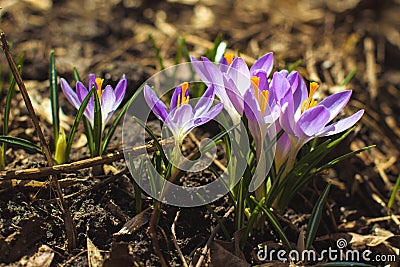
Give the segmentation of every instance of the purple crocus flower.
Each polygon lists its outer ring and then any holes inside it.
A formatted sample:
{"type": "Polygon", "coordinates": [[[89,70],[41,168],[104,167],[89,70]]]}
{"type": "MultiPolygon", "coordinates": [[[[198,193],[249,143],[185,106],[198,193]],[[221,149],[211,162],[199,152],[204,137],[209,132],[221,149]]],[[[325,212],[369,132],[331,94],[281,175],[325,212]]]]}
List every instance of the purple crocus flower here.
{"type": "MultiPolygon", "coordinates": [[[[103,128],[121,103],[124,97],[126,90],[127,85],[127,81],[124,74],[115,88],[115,90],[109,85],[106,86],[103,91],[102,86],[104,79],[100,78],[96,78],[95,74],[89,74],[89,90],[85,87],[83,83],[79,81],[76,84],[76,92],[71,88],[67,81],[63,78],[61,78],[61,87],[65,95],[71,104],[77,109],[79,109],[84,99],[92,88],[94,86],[98,95],[100,101],[102,120],[102,126],[103,128]]],[[[84,114],[90,122],[92,127],[94,126],[94,96],[92,96],[84,112],[84,114]]]]}
{"type": "Polygon", "coordinates": [[[262,88],[268,81],[268,77],[271,72],[273,64],[273,53],[268,53],[260,58],[249,68],[242,58],[236,57],[231,53],[226,53],[220,63],[219,68],[207,58],[203,57],[199,60],[191,56],[191,60],[196,71],[204,83],[208,85],[213,84],[216,89],[216,94],[221,101],[235,124],[239,123],[242,115],[243,114],[245,94],[248,89],[252,86],[252,77],[257,77],[262,88]]]}
{"type": "Polygon", "coordinates": [[[146,84],[144,88],[144,96],[147,103],[157,117],[162,120],[172,133],[175,140],[179,146],[182,145],[183,140],[192,129],[208,122],[218,115],[223,108],[223,104],[219,103],[212,107],[214,96],[214,86],[211,85],[197,103],[193,109],[189,102],[189,98],[188,83],[186,82],[176,88],[172,97],[169,110],[163,102],[158,98],[153,90],[146,84]]]}
{"type": "Polygon", "coordinates": [[[285,96],[280,102],[282,110],[280,118],[280,125],[289,136],[291,149],[288,158],[287,170],[288,170],[294,165],[295,157],[302,146],[312,139],[320,137],[330,136],[344,131],[350,128],[360,119],[365,110],[360,110],[351,116],[333,123],[329,124],[347,104],[353,91],[348,90],[331,95],[318,103],[312,98],[319,85],[315,82],[310,83],[310,90],[309,94],[303,81],[296,71],[287,75],[287,79],[291,85],[285,96]]]}

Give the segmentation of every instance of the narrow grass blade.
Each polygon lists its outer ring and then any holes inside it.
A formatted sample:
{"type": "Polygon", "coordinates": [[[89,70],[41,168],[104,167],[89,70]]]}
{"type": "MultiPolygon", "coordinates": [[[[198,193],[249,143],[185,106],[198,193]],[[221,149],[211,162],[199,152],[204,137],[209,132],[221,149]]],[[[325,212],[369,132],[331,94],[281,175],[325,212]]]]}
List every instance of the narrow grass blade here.
{"type": "Polygon", "coordinates": [[[265,206],[260,205],[260,203],[256,200],[254,196],[250,196],[251,200],[258,206],[260,207],[267,216],[273,227],[283,242],[283,243],[286,248],[286,249],[291,250],[291,246],[289,241],[283,229],[279,223],[277,219],[273,213],[270,209],[265,207],[265,206]]]}
{"type": "Polygon", "coordinates": [[[248,223],[245,229],[245,231],[240,241],[240,248],[242,249],[244,248],[251,231],[253,228],[253,226],[259,216],[261,209],[261,208],[264,204],[265,200],[265,197],[263,197],[257,204],[253,210],[248,221],[248,223]]]}
{"type": "Polygon", "coordinates": [[[104,138],[102,145],[101,152],[101,154],[105,151],[117,127],[123,117],[130,106],[137,97],[143,90],[144,86],[141,86],[134,94],[125,104],[121,109],[111,125],[108,129],[107,133],[104,138]]]}
{"type": "Polygon", "coordinates": [[[339,162],[351,157],[357,154],[362,152],[373,148],[377,146],[375,145],[370,145],[372,146],[367,146],[357,150],[343,155],[332,160],[326,164],[318,168],[314,171],[314,173],[318,173],[322,171],[331,167],[339,162]]]}
{"type": "Polygon", "coordinates": [[[295,63],[291,64],[287,69],[289,73],[296,69],[301,63],[302,61],[302,59],[298,59],[295,63]]]}
{"type": "Polygon", "coordinates": [[[400,186],[400,173],[397,179],[389,200],[387,206],[389,210],[391,209],[394,203],[396,196],[397,193],[400,186]]]}
{"type": "Polygon", "coordinates": [[[81,81],[81,79],[79,75],[78,71],[76,67],[73,68],[74,81],[76,82],[81,81]]]}
{"type": "Polygon", "coordinates": [[[43,154],[41,147],[34,144],[30,141],[22,138],[12,136],[8,136],[0,135],[0,142],[3,142],[8,144],[13,145],[30,150],[38,153],[43,154]]]}
{"type": "Polygon", "coordinates": [[[79,124],[84,114],[84,112],[88,104],[90,99],[95,92],[95,90],[91,90],[85,98],[84,98],[76,116],[67,141],[66,156],[66,160],[68,161],[71,149],[74,139],[74,137],[77,131],[78,127],[79,124]]]}
{"type": "Polygon", "coordinates": [[[305,240],[305,249],[308,250],[310,249],[313,241],[316,235],[322,216],[322,215],[326,201],[327,201],[327,197],[329,193],[331,185],[329,182],[328,184],[318,199],[316,204],[313,209],[308,225],[305,240]]]}
{"type": "Polygon", "coordinates": [[[178,45],[177,56],[176,54],[175,60],[175,64],[179,64],[182,57],[184,57],[187,62],[189,62],[191,61],[189,53],[187,48],[185,39],[182,37],[178,37],[177,39],[178,45]]]}
{"type": "MultiPolygon", "coordinates": [[[[3,123],[3,135],[6,136],[8,135],[9,123],[9,119],[11,107],[11,102],[13,95],[14,97],[16,82],[15,77],[13,76],[11,71],[9,90],[8,88],[5,104],[4,116],[3,123]]],[[[4,169],[5,167],[5,155],[7,148],[7,147],[6,143],[3,143],[0,148],[0,154],[1,152],[0,159],[0,169],[4,169]]],[[[18,64],[18,70],[21,75],[22,70],[22,66],[18,64]]]]}
{"type": "Polygon", "coordinates": [[[163,149],[157,137],[149,127],[142,121],[138,118],[137,117],[133,117],[135,120],[136,121],[143,127],[153,140],[158,151],[160,151],[161,156],[163,160],[165,166],[167,166],[169,165],[169,161],[165,154],[163,149]]]}
{"type": "MultiPolygon", "coordinates": [[[[98,95],[96,91],[94,94],[94,120],[93,133],[94,151],[94,155],[96,156],[100,155],[101,146],[102,124],[102,117],[100,101],[100,100],[98,95]]],[[[95,90],[94,86],[93,88],[93,89],[95,90]]]]}
{"type": "Polygon", "coordinates": [[[152,34],[149,34],[149,38],[152,44],[153,50],[155,51],[156,55],[156,57],[158,60],[161,70],[164,70],[165,68],[163,61],[163,59],[161,55],[161,50],[157,45],[155,40],[152,34]]]}
{"type": "Polygon", "coordinates": [[[56,65],[54,51],[53,49],[50,53],[49,77],[50,99],[51,103],[52,115],[52,121],[53,131],[55,142],[56,144],[59,134],[59,128],[60,124],[59,113],[59,103],[57,85],[57,76],[56,65]]]}
{"type": "Polygon", "coordinates": [[[353,70],[345,77],[345,78],[340,85],[340,86],[344,86],[348,84],[353,77],[354,77],[358,70],[357,68],[353,70]]]}

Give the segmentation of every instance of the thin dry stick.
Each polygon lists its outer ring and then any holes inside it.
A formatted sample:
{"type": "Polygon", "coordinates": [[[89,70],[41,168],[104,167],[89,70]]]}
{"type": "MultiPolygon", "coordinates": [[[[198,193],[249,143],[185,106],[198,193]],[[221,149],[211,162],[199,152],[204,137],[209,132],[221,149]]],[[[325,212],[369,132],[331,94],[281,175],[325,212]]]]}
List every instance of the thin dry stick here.
{"type": "MultiPolygon", "coordinates": [[[[9,180],[13,179],[24,180],[33,180],[50,175],[73,172],[82,169],[92,167],[98,165],[108,164],[121,159],[124,158],[124,153],[128,153],[132,156],[137,156],[149,152],[153,152],[157,150],[156,146],[153,145],[153,143],[148,143],[148,144],[114,152],[110,153],[104,155],[86,159],[80,160],[70,163],[65,164],[57,165],[50,167],[35,168],[19,170],[0,171],[0,180],[9,180]]],[[[160,143],[167,147],[171,146],[174,144],[172,140],[166,140],[164,141],[160,141],[160,143]]]]}
{"type": "MultiPolygon", "coordinates": [[[[52,156],[50,150],[40,126],[39,122],[34,110],[33,106],[26,88],[20,75],[17,67],[13,59],[4,31],[0,31],[0,37],[1,41],[3,50],[9,64],[11,70],[14,76],[24,100],[25,104],[27,108],[32,121],[36,132],[38,136],[49,167],[53,166],[52,156]]],[[[68,242],[68,248],[70,251],[76,247],[76,233],[71,214],[67,205],[63,197],[63,195],[58,179],[57,175],[50,175],[49,178],[50,181],[55,190],[57,196],[59,200],[59,205],[64,216],[64,220],[68,242]]]]}
{"type": "MultiPolygon", "coordinates": [[[[214,229],[211,234],[205,246],[203,247],[200,258],[199,259],[196,264],[196,267],[201,267],[202,264],[204,260],[205,256],[211,245],[215,237],[219,230],[220,230],[221,226],[219,223],[214,229]]],[[[224,215],[222,219],[222,222],[224,222],[234,210],[234,206],[232,206],[224,215]]],[[[192,267],[193,265],[193,261],[190,265],[192,267]]]]}
{"type": "Polygon", "coordinates": [[[179,256],[182,262],[184,267],[188,267],[188,265],[184,256],[177,242],[175,228],[176,225],[180,214],[180,211],[177,211],[176,215],[171,227],[171,231],[174,245],[177,250],[179,256]]]}

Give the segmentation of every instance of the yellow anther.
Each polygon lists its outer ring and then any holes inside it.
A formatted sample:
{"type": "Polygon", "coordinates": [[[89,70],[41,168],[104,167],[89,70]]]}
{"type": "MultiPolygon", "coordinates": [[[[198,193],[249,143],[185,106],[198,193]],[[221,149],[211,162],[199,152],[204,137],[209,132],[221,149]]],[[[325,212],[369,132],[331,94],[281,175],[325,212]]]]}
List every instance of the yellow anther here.
{"type": "Polygon", "coordinates": [[[102,86],[104,79],[100,78],[96,78],[95,81],[95,82],[97,85],[97,92],[99,99],[101,98],[103,90],[102,92],[102,86]]]}
{"type": "Polygon", "coordinates": [[[188,88],[189,85],[188,82],[183,82],[181,86],[181,92],[178,96],[177,103],[177,107],[180,107],[180,105],[188,104],[189,100],[189,96],[186,96],[186,95],[188,88]]]}
{"type": "Polygon", "coordinates": [[[302,113],[306,110],[310,108],[314,107],[317,105],[317,101],[313,99],[313,96],[316,91],[317,90],[319,86],[317,82],[311,82],[310,85],[310,90],[309,94],[308,99],[303,102],[302,105],[301,111],[302,113]]]}
{"type": "Polygon", "coordinates": [[[228,52],[224,54],[224,57],[228,64],[228,65],[232,65],[231,64],[234,58],[235,57],[233,53],[228,53],[228,52]]]}
{"type": "Polygon", "coordinates": [[[269,91],[268,90],[264,90],[262,91],[261,92],[261,96],[262,96],[259,101],[260,105],[260,109],[263,117],[265,114],[265,113],[267,106],[269,94],[269,91]]]}
{"type": "Polygon", "coordinates": [[[257,100],[259,100],[259,88],[260,78],[257,76],[252,76],[251,78],[251,82],[253,86],[254,92],[257,100]]]}

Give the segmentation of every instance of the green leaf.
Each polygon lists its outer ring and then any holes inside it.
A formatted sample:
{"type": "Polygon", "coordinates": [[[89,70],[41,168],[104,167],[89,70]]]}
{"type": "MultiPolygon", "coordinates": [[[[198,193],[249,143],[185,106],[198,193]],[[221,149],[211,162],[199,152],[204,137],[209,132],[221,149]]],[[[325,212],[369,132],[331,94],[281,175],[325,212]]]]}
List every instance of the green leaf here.
{"type": "Polygon", "coordinates": [[[314,173],[318,173],[329,168],[338,163],[357,154],[362,152],[373,148],[377,146],[376,145],[372,145],[370,146],[364,147],[355,151],[353,151],[338,157],[332,160],[331,161],[315,170],[314,173]]]}
{"type": "MultiPolygon", "coordinates": [[[[16,81],[14,76],[12,75],[11,74],[11,79],[9,87],[6,98],[4,115],[3,126],[3,135],[7,135],[8,134],[9,122],[9,118],[11,106],[11,101],[15,91],[16,81]]],[[[20,65],[18,65],[18,69],[20,74],[22,73],[22,66],[20,65]]]]}
{"type": "Polygon", "coordinates": [[[246,243],[254,224],[259,216],[261,209],[261,208],[264,204],[265,200],[265,197],[263,197],[258,203],[253,210],[248,221],[248,223],[245,229],[245,231],[240,241],[240,246],[242,250],[244,248],[246,243]]]}
{"type": "MultiPolygon", "coordinates": [[[[70,133],[68,137],[66,151],[66,161],[68,161],[72,145],[73,141],[74,141],[74,137],[77,131],[78,127],[79,124],[84,114],[84,112],[93,93],[94,94],[95,93],[95,89],[92,89],[84,99],[80,107],[76,116],[72,127],[70,133]]],[[[89,144],[89,140],[88,138],[88,142],[89,144]]]]}
{"type": "MultiPolygon", "coordinates": [[[[100,100],[98,95],[96,91],[94,94],[94,119],[93,132],[94,152],[94,156],[99,156],[100,154],[101,147],[102,127],[102,117],[100,101],[100,100]]],[[[94,85],[92,89],[96,90],[94,85]]]]}
{"type": "Polygon", "coordinates": [[[144,86],[141,86],[134,94],[125,104],[121,109],[111,125],[108,129],[107,133],[103,141],[101,150],[101,154],[105,151],[119,123],[123,117],[130,106],[137,97],[143,90],[144,86]]]}
{"type": "Polygon", "coordinates": [[[79,75],[78,71],[76,67],[73,68],[74,81],[76,82],[81,81],[81,79],[79,75]]]}
{"type": "Polygon", "coordinates": [[[56,64],[55,59],[54,50],[51,50],[50,55],[49,76],[50,99],[51,103],[52,115],[52,121],[53,131],[55,142],[56,144],[59,134],[59,128],[60,124],[59,113],[59,103],[57,85],[57,77],[56,64]]]}
{"type": "Polygon", "coordinates": [[[169,164],[168,158],[167,158],[161,145],[157,137],[149,127],[142,121],[138,118],[137,117],[133,117],[135,120],[136,121],[143,127],[153,140],[158,151],[159,151],[165,166],[168,166],[169,164]]]}
{"type": "Polygon", "coordinates": [[[353,77],[354,77],[358,70],[358,68],[356,68],[350,72],[345,78],[340,85],[340,86],[344,86],[348,84],[353,77]]]}
{"type": "Polygon", "coordinates": [[[394,203],[396,196],[398,190],[400,186],[400,173],[397,179],[389,200],[387,205],[389,210],[391,209],[394,203]]]}
{"type": "Polygon", "coordinates": [[[279,223],[277,219],[271,210],[262,205],[256,200],[254,196],[250,196],[251,200],[258,206],[260,207],[267,216],[273,227],[277,232],[283,243],[286,248],[286,249],[291,250],[291,246],[289,241],[283,229],[279,223]]]}
{"type": "MultiPolygon", "coordinates": [[[[3,123],[3,134],[4,136],[8,135],[9,123],[9,119],[11,107],[11,102],[13,95],[14,97],[16,82],[15,77],[13,76],[11,71],[9,90],[8,88],[8,90],[5,103],[5,107],[3,123]]],[[[0,158],[0,169],[4,169],[5,165],[5,155],[7,148],[6,143],[3,143],[0,148],[1,148],[0,153],[1,153],[0,158]]],[[[22,71],[22,65],[18,65],[18,68],[20,75],[22,71]]]]}
{"type": "Polygon", "coordinates": [[[298,59],[298,60],[287,68],[287,69],[289,73],[296,69],[301,63],[302,61],[302,59],[298,59]]]}
{"type": "Polygon", "coordinates": [[[83,122],[85,131],[84,131],[86,136],[89,149],[89,150],[91,157],[97,156],[95,154],[95,148],[93,134],[93,130],[90,121],[85,117],[83,117],[83,122]]]}
{"type": "Polygon", "coordinates": [[[182,57],[183,56],[187,62],[189,62],[191,61],[189,53],[187,47],[186,42],[184,38],[179,36],[177,39],[178,45],[177,56],[176,54],[175,60],[175,64],[179,64],[180,61],[182,57]]]}
{"type": "Polygon", "coordinates": [[[156,55],[156,57],[158,60],[161,70],[164,70],[165,68],[163,61],[163,59],[161,55],[161,50],[157,45],[155,40],[152,34],[149,34],[149,38],[152,44],[153,50],[155,51],[156,55]]]}
{"type": "Polygon", "coordinates": [[[329,193],[331,185],[329,182],[328,184],[318,199],[316,204],[313,209],[311,216],[309,220],[305,239],[305,248],[306,250],[310,249],[313,241],[316,235],[322,216],[322,215],[326,201],[327,201],[327,197],[329,193]]]}
{"type": "Polygon", "coordinates": [[[12,136],[8,136],[0,135],[0,142],[3,142],[12,145],[18,146],[38,153],[43,154],[41,147],[32,143],[31,141],[21,138],[12,136]]]}

